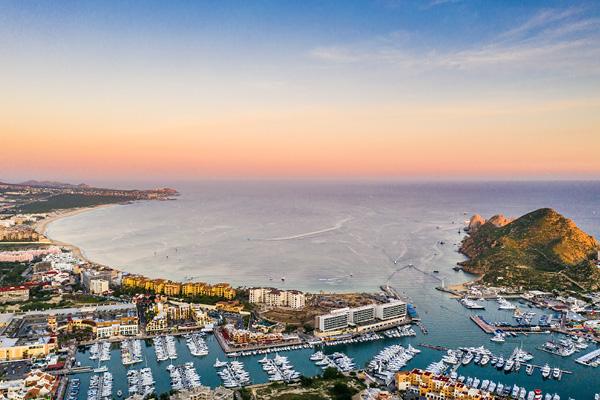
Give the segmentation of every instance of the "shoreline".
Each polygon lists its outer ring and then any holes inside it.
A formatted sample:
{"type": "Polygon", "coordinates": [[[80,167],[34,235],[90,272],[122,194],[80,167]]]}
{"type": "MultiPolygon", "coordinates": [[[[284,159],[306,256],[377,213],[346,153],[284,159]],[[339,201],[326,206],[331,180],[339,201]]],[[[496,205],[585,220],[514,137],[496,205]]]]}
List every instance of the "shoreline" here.
{"type": "Polygon", "coordinates": [[[46,233],[49,225],[52,223],[62,219],[98,209],[111,207],[120,204],[118,203],[111,204],[104,204],[80,208],[55,211],[50,213],[48,217],[36,222],[34,225],[34,229],[49,240],[50,244],[62,247],[69,250],[77,257],[88,263],[108,267],[114,269],[114,268],[104,265],[87,258],[81,248],[70,243],[60,241],[49,237],[46,233]]]}

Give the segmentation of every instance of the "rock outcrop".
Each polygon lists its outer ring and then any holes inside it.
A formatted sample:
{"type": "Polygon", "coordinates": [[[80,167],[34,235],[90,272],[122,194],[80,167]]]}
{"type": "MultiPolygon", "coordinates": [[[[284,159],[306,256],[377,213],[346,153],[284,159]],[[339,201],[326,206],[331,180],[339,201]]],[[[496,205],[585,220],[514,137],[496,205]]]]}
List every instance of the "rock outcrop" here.
{"type": "Polygon", "coordinates": [[[484,275],[483,282],[540,289],[573,288],[574,282],[581,284],[579,289],[585,288],[590,290],[600,288],[600,271],[595,265],[595,260],[599,246],[598,242],[591,236],[579,229],[572,220],[566,218],[554,210],[547,208],[531,212],[513,221],[501,215],[497,215],[482,223],[480,216],[473,216],[473,229],[469,223],[468,235],[463,241],[459,250],[470,259],[461,264],[465,271],[484,275]]]}

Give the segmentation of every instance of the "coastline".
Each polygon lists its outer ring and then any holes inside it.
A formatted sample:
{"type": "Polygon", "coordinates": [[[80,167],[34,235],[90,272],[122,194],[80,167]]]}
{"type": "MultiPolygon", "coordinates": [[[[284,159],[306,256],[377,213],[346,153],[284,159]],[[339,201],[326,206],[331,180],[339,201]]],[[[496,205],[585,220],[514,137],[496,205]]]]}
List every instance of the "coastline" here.
{"type": "Polygon", "coordinates": [[[106,208],[118,205],[118,203],[111,204],[103,204],[94,206],[63,210],[51,212],[48,217],[35,223],[34,228],[36,231],[47,238],[51,244],[68,249],[73,253],[73,255],[91,264],[102,265],[92,260],[88,259],[80,248],[72,244],[64,242],[51,238],[46,235],[47,229],[50,224],[61,219],[77,215],[94,210],[102,208],[106,208]]]}
{"type": "MultiPolygon", "coordinates": [[[[47,238],[49,244],[61,247],[67,249],[73,253],[73,255],[90,264],[125,272],[121,266],[119,269],[109,265],[102,264],[87,257],[82,249],[75,245],[46,236],[47,231],[50,224],[61,219],[77,215],[97,209],[110,207],[118,205],[125,205],[131,203],[112,203],[110,204],[102,204],[93,206],[62,210],[53,211],[45,218],[36,222],[33,227],[37,232],[43,235],[47,238]]],[[[466,291],[468,287],[481,280],[483,276],[476,276],[471,279],[448,286],[451,291],[460,292],[466,291]]],[[[338,294],[357,293],[353,290],[333,290],[330,289],[326,291],[321,290],[323,293],[338,294]]],[[[156,279],[162,279],[160,277],[156,279]]]]}

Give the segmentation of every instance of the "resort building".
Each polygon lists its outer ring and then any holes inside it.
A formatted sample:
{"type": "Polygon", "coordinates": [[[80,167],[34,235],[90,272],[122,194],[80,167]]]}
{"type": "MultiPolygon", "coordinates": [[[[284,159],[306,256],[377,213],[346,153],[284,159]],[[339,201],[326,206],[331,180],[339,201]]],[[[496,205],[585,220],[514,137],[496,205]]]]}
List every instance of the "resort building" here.
{"type": "Polygon", "coordinates": [[[49,336],[44,336],[36,339],[20,338],[11,338],[4,336],[0,336],[0,361],[10,361],[44,357],[57,348],[57,342],[55,337],[49,336]]]}
{"type": "Polygon", "coordinates": [[[380,304],[375,307],[375,313],[377,318],[381,320],[387,320],[400,317],[401,316],[405,316],[407,311],[407,306],[405,302],[399,301],[395,301],[393,302],[380,304]]]}
{"type": "Polygon", "coordinates": [[[236,329],[233,324],[227,324],[220,329],[220,333],[227,342],[229,346],[235,347],[246,346],[259,346],[291,344],[295,344],[299,342],[298,336],[293,334],[285,334],[277,332],[267,332],[253,331],[246,329],[236,329]]]}
{"type": "Polygon", "coordinates": [[[206,311],[202,309],[199,305],[181,302],[170,301],[166,301],[166,296],[160,300],[150,305],[150,308],[155,314],[151,321],[148,322],[145,329],[147,333],[151,333],[162,332],[168,330],[170,324],[181,329],[196,327],[202,327],[213,322],[206,311]],[[180,323],[183,321],[188,321],[185,326],[180,323]]]}
{"type": "Polygon", "coordinates": [[[84,288],[90,291],[91,281],[99,279],[107,281],[110,284],[116,276],[118,272],[110,269],[99,270],[91,269],[86,269],[81,272],[81,283],[84,288]]]}
{"type": "Polygon", "coordinates": [[[152,320],[147,323],[145,329],[147,333],[156,333],[166,331],[168,328],[167,313],[163,311],[159,311],[152,319],[152,320]]]}
{"type": "Polygon", "coordinates": [[[56,254],[61,253],[60,249],[55,246],[49,246],[49,247],[38,249],[17,250],[9,251],[0,251],[0,262],[30,262],[43,256],[50,254],[56,254]]]}
{"type": "Polygon", "coordinates": [[[91,279],[89,283],[89,292],[92,294],[101,294],[105,293],[109,291],[109,283],[107,280],[103,279],[91,279]]]}
{"type": "Polygon", "coordinates": [[[138,334],[139,330],[138,321],[137,317],[122,317],[115,320],[109,321],[95,321],[95,324],[92,324],[92,328],[96,338],[98,339],[115,337],[120,336],[134,336],[138,334]]]}
{"type": "Polygon", "coordinates": [[[205,296],[222,297],[228,299],[235,298],[236,292],[229,283],[219,283],[212,285],[202,282],[194,282],[182,283],[161,279],[150,279],[140,275],[128,275],[123,277],[121,283],[124,288],[136,288],[157,294],[161,294],[174,297],[179,296],[186,296],[190,297],[197,296],[205,296]]]}
{"type": "Polygon", "coordinates": [[[453,380],[446,376],[438,375],[417,369],[410,371],[401,371],[396,374],[396,383],[398,391],[405,393],[409,392],[420,398],[424,398],[430,400],[449,400],[454,399],[477,400],[491,400],[496,397],[488,392],[472,388],[460,382],[453,380]]]}
{"type": "Polygon", "coordinates": [[[251,288],[249,291],[249,303],[262,304],[273,307],[287,307],[297,309],[303,308],[305,305],[305,295],[303,292],[295,290],[281,290],[274,288],[251,288]]]}
{"type": "Polygon", "coordinates": [[[370,322],[375,319],[375,308],[371,305],[367,305],[365,306],[349,309],[349,322],[354,324],[358,324],[370,322]]]}
{"type": "Polygon", "coordinates": [[[318,336],[331,336],[343,334],[355,334],[386,329],[407,322],[407,304],[401,301],[396,300],[391,302],[379,304],[372,304],[354,308],[344,308],[334,310],[327,314],[316,316],[315,321],[315,334],[318,336]]]}
{"type": "Polygon", "coordinates": [[[0,227],[0,242],[37,242],[41,241],[48,242],[46,238],[42,235],[41,235],[31,227],[22,225],[16,225],[8,228],[0,227]]]}
{"type": "Polygon", "coordinates": [[[0,287],[0,303],[21,302],[29,300],[29,288],[25,286],[11,286],[9,287],[0,287]]]}
{"type": "Polygon", "coordinates": [[[349,323],[349,308],[345,308],[343,309],[335,310],[330,313],[325,315],[321,315],[316,317],[315,326],[319,331],[323,332],[336,331],[344,329],[348,327],[349,323]]]}
{"type": "Polygon", "coordinates": [[[43,319],[52,332],[56,332],[64,330],[71,333],[73,330],[89,328],[97,339],[125,336],[133,336],[139,334],[139,320],[137,314],[137,310],[134,304],[115,304],[113,305],[105,305],[92,307],[56,309],[29,313],[23,317],[23,323],[30,321],[37,323],[43,319]]]}

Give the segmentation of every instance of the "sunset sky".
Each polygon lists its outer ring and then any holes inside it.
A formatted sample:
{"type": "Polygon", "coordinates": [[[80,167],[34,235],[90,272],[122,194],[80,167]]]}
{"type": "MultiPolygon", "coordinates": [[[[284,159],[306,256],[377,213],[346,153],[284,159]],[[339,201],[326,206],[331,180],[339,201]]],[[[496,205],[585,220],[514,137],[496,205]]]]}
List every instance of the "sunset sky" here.
{"type": "Polygon", "coordinates": [[[2,0],[0,8],[0,180],[47,179],[74,181],[255,177],[460,179],[553,178],[600,179],[600,2],[542,1],[379,0],[371,1],[54,1],[2,0]]]}

